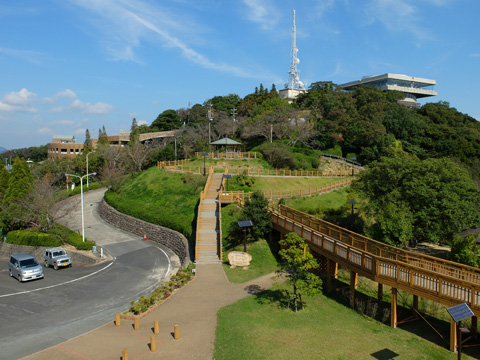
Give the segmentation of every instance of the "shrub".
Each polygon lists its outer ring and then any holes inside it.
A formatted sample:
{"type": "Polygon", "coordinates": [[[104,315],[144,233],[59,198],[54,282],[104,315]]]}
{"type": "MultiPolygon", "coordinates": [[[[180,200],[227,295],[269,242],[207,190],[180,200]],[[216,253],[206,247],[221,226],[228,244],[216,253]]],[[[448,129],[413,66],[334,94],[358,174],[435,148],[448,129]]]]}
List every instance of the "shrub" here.
{"type": "Polygon", "coordinates": [[[137,302],[133,301],[130,302],[131,306],[130,305],[129,311],[136,315],[140,314],[146,311],[151,307],[162,302],[166,299],[177,289],[187,284],[191,280],[193,276],[193,272],[194,264],[191,263],[187,268],[183,269],[179,269],[177,273],[171,276],[170,281],[166,282],[163,286],[158,287],[154,289],[151,296],[149,297],[142,296],[137,302]]]}
{"type": "Polygon", "coordinates": [[[37,232],[30,230],[17,230],[11,231],[7,234],[7,242],[11,244],[33,246],[37,246],[56,247],[62,245],[62,241],[53,234],[49,234],[37,232]]]}
{"type": "Polygon", "coordinates": [[[341,147],[337,145],[333,148],[324,150],[323,153],[331,155],[335,155],[341,157],[342,157],[342,152],[341,147]]]}
{"type": "Polygon", "coordinates": [[[57,223],[55,229],[51,229],[51,234],[58,238],[62,242],[67,243],[73,246],[79,250],[91,250],[95,244],[95,242],[86,240],[87,241],[83,242],[82,236],[71,230],[57,223]]]}

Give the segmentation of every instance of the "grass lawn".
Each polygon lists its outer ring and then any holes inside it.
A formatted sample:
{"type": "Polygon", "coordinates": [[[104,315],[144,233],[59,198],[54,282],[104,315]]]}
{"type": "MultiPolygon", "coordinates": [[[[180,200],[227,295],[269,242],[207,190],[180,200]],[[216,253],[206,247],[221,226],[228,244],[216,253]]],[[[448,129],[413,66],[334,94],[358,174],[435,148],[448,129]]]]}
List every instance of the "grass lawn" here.
{"type": "MultiPolygon", "coordinates": [[[[212,159],[206,158],[205,161],[205,165],[207,168],[212,166],[219,171],[223,171],[227,167],[230,169],[238,169],[236,168],[245,169],[259,169],[273,169],[265,160],[259,159],[212,159]]],[[[199,159],[194,159],[187,161],[184,165],[184,169],[186,168],[188,171],[188,167],[191,166],[192,170],[200,168],[203,172],[204,158],[199,159]]]]}
{"type": "MultiPolygon", "coordinates": [[[[218,323],[215,346],[215,360],[221,360],[302,359],[399,359],[454,359],[457,355],[412,333],[399,328],[395,329],[366,317],[323,295],[318,295],[312,298],[306,298],[306,308],[296,313],[279,305],[280,290],[283,285],[278,285],[272,289],[249,297],[221,309],[218,314],[218,323]],[[383,355],[389,352],[399,355],[395,357],[383,355]]],[[[464,359],[474,359],[463,353],[464,359]]]]}
{"type": "Polygon", "coordinates": [[[254,182],[251,186],[241,185],[239,182],[237,176],[229,180],[228,189],[232,191],[240,191],[242,190],[246,192],[257,190],[267,192],[272,191],[277,194],[281,189],[288,196],[290,190],[297,191],[301,190],[306,193],[307,193],[311,187],[313,193],[318,185],[318,187],[345,179],[343,178],[326,178],[292,177],[254,177],[254,182]]]}
{"type": "Polygon", "coordinates": [[[300,197],[288,199],[285,199],[285,205],[299,210],[305,212],[309,212],[309,210],[319,213],[319,211],[314,211],[316,210],[337,209],[344,205],[347,201],[347,188],[343,188],[326,194],[316,195],[309,197],[300,197]]]}

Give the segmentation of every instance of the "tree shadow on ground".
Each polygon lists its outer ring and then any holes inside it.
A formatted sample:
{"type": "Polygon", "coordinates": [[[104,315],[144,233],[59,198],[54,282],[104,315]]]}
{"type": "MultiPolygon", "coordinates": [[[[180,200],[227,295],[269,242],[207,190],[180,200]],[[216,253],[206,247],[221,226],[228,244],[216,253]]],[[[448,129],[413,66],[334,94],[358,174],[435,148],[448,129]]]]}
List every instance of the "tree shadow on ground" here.
{"type": "Polygon", "coordinates": [[[276,304],[280,308],[287,308],[288,304],[288,291],[284,289],[268,289],[255,294],[255,301],[260,304],[264,305],[269,304],[276,304]]]}

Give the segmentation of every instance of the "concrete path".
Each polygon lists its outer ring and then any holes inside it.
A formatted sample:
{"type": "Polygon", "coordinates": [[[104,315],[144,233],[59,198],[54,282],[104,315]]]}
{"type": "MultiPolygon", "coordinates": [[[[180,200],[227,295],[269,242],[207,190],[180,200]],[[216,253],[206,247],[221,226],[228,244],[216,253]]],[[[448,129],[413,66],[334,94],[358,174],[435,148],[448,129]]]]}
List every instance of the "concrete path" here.
{"type": "MultiPolygon", "coordinates": [[[[140,326],[139,330],[133,330],[133,321],[122,320],[120,326],[115,326],[113,315],[110,322],[94,330],[67,341],[24,358],[29,360],[82,359],[100,360],[105,359],[121,359],[123,349],[127,349],[129,360],[138,359],[142,360],[163,358],[173,360],[177,359],[186,360],[190,359],[203,360],[213,359],[213,352],[217,320],[217,313],[219,309],[257,292],[271,287],[274,281],[272,274],[257,279],[243,284],[233,284],[227,281],[221,262],[210,264],[197,264],[195,279],[179,290],[165,302],[139,321],[140,326]],[[159,334],[155,336],[157,350],[153,353],[150,348],[151,336],[154,336],[153,331],[154,321],[159,321],[159,334]],[[179,326],[180,339],[174,340],[173,333],[175,324],[179,326]]],[[[64,223],[78,224],[78,218],[71,222],[68,214],[62,219],[64,223]]],[[[87,236],[95,234],[98,229],[88,228],[87,236]]],[[[95,207],[99,205],[93,201],[92,206],[86,212],[95,212],[95,207]]],[[[116,228],[119,237],[122,230],[116,228]]]]}
{"type": "Polygon", "coordinates": [[[193,281],[181,289],[156,309],[139,321],[139,330],[133,330],[133,321],[122,320],[120,326],[116,327],[113,320],[101,327],[88,333],[25,358],[31,360],[74,359],[93,359],[98,360],[121,359],[123,349],[127,349],[129,359],[139,359],[143,360],[163,358],[173,360],[185,360],[189,359],[206,360],[213,359],[213,352],[217,319],[217,313],[219,309],[238,300],[257,292],[271,287],[274,280],[272,274],[259,278],[244,284],[233,284],[228,282],[221,264],[199,264],[197,268],[197,276],[193,281]],[[157,349],[154,353],[150,349],[151,336],[154,336],[153,331],[154,321],[158,321],[160,330],[159,335],[155,336],[157,349]],[[179,327],[180,339],[174,340],[173,333],[175,324],[179,327]]]}

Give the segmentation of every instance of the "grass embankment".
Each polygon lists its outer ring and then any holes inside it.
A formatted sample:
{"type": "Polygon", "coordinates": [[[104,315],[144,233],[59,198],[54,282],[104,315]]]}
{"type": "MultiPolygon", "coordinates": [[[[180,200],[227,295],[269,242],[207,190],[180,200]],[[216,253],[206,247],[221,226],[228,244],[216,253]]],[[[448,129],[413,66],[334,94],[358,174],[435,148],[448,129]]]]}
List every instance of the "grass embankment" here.
{"type": "Polygon", "coordinates": [[[247,243],[247,252],[253,257],[248,271],[240,267],[230,268],[228,260],[228,252],[233,251],[243,251],[243,245],[244,235],[242,231],[236,231],[236,224],[241,218],[241,209],[234,204],[231,204],[222,208],[223,264],[224,270],[230,282],[241,283],[254,279],[263,275],[268,274],[277,270],[278,264],[275,255],[278,251],[275,243],[262,239],[252,243],[247,243]]]}
{"type": "Polygon", "coordinates": [[[344,205],[347,201],[347,195],[348,193],[346,187],[329,193],[324,194],[314,195],[310,197],[296,197],[288,199],[285,199],[285,205],[304,212],[309,213],[321,213],[322,210],[333,209],[337,209],[344,205]]]}
{"type": "Polygon", "coordinates": [[[190,239],[195,225],[194,221],[196,217],[196,209],[199,199],[199,192],[203,189],[205,181],[201,175],[189,175],[195,180],[189,181],[181,174],[166,172],[155,167],[152,167],[126,182],[117,193],[108,190],[105,196],[107,202],[116,209],[121,212],[151,223],[163,226],[178,231],[190,239]],[[194,182],[200,180],[201,186],[196,187],[194,182]]]}
{"type": "MultiPolygon", "coordinates": [[[[205,166],[208,170],[209,167],[214,167],[215,172],[223,172],[224,168],[235,169],[235,170],[239,167],[240,171],[250,169],[268,169],[273,170],[273,167],[266,162],[265,160],[261,159],[213,159],[205,158],[205,166]]],[[[189,167],[191,167],[192,171],[197,171],[199,167],[202,172],[204,165],[204,160],[203,158],[187,160],[184,165],[184,169],[188,170],[189,167]]]]}
{"type": "MultiPolygon", "coordinates": [[[[450,359],[457,357],[447,349],[437,345],[412,333],[399,328],[395,329],[366,317],[323,295],[318,295],[312,298],[306,298],[307,308],[296,313],[280,305],[280,287],[276,287],[245,299],[221,309],[218,314],[218,323],[215,347],[215,359],[241,360],[254,359],[382,359],[450,359]]],[[[464,359],[474,359],[465,354],[464,359]]]]}
{"type": "Polygon", "coordinates": [[[233,191],[242,191],[246,192],[255,191],[272,192],[277,193],[281,191],[285,193],[285,196],[289,196],[289,190],[297,191],[300,190],[307,194],[310,188],[315,193],[316,188],[328,184],[334,183],[345,178],[337,178],[293,177],[254,177],[251,181],[246,181],[241,177],[234,177],[228,181],[228,190],[233,191]]]}

